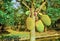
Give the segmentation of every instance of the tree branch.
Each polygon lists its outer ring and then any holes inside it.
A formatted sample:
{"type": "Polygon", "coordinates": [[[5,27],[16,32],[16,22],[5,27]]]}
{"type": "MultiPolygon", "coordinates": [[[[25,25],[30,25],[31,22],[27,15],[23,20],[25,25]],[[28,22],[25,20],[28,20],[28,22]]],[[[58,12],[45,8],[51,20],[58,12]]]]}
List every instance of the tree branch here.
{"type": "Polygon", "coordinates": [[[44,5],[47,3],[46,2],[42,3],[42,5],[40,7],[36,9],[37,13],[39,13],[44,5]]]}
{"type": "Polygon", "coordinates": [[[30,7],[23,1],[22,0],[23,5],[25,5],[30,11],[30,7]]]}

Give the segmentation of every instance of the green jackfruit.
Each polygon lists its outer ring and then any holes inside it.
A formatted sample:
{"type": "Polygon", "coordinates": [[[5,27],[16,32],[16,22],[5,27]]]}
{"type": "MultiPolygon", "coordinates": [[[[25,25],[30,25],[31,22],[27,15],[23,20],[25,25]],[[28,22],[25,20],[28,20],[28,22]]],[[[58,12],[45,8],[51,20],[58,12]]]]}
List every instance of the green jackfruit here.
{"type": "Polygon", "coordinates": [[[41,20],[38,20],[36,23],[36,28],[38,32],[43,32],[44,30],[44,26],[41,20]]]}
{"type": "Polygon", "coordinates": [[[35,25],[34,19],[30,17],[28,17],[26,21],[26,25],[28,30],[30,30],[34,29],[35,25]]]}
{"type": "Polygon", "coordinates": [[[46,7],[45,4],[42,8],[43,11],[46,11],[46,7]]]}
{"type": "Polygon", "coordinates": [[[51,20],[49,16],[47,15],[41,15],[41,19],[43,23],[47,26],[51,25],[51,20]]]}

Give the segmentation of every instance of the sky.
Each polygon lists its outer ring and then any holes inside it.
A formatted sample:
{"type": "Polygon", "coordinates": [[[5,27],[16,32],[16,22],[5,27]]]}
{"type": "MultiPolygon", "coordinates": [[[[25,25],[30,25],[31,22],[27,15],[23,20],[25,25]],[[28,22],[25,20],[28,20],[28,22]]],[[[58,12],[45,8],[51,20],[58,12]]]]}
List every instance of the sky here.
{"type": "Polygon", "coordinates": [[[18,8],[20,5],[20,3],[15,0],[12,0],[13,6],[15,9],[19,9],[18,8]]]}

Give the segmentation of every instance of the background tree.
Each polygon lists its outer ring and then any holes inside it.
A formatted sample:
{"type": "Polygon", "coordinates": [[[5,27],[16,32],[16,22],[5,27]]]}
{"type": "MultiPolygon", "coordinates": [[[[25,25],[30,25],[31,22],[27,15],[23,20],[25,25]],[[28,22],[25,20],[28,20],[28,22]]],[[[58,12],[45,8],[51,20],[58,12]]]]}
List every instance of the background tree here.
{"type": "Polygon", "coordinates": [[[1,1],[0,5],[1,9],[0,7],[0,24],[3,26],[4,24],[4,27],[1,28],[3,32],[6,25],[7,26],[13,26],[14,24],[14,8],[13,10],[11,0],[1,0],[0,3],[1,1]]]}
{"type": "Polygon", "coordinates": [[[57,27],[54,25],[56,25],[56,21],[60,19],[60,1],[58,0],[47,0],[47,11],[46,9],[47,14],[51,17],[53,27],[57,27]]]}

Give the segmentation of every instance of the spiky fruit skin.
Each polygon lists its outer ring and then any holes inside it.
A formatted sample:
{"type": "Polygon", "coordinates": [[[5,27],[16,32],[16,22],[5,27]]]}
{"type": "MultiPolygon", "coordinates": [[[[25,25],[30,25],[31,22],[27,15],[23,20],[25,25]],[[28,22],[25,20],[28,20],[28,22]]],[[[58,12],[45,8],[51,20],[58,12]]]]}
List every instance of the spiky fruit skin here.
{"type": "Polygon", "coordinates": [[[41,15],[41,19],[46,26],[52,25],[51,24],[51,20],[49,16],[47,15],[41,15]]]}
{"type": "Polygon", "coordinates": [[[41,20],[38,20],[36,23],[36,28],[38,32],[43,32],[44,30],[44,26],[41,20]]]}
{"type": "Polygon", "coordinates": [[[30,17],[27,17],[26,22],[27,29],[30,30],[34,29],[35,25],[34,27],[35,24],[34,19],[30,17]]]}

